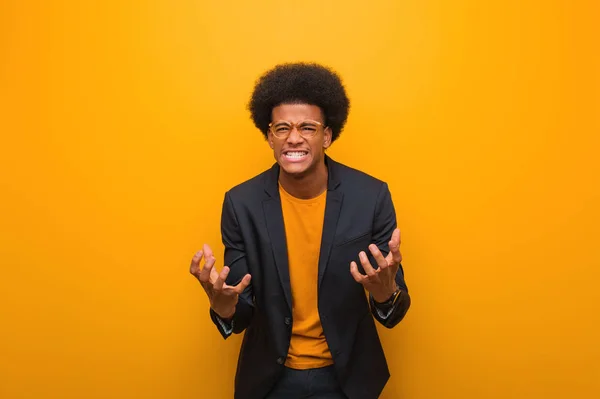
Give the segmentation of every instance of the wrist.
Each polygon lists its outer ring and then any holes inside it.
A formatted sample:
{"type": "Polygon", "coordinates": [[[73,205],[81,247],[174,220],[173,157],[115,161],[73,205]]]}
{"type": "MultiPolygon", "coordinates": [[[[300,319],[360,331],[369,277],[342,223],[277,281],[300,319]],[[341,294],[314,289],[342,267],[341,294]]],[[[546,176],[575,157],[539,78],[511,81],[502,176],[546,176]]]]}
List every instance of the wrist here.
{"type": "Polygon", "coordinates": [[[213,308],[213,311],[223,320],[228,320],[232,319],[235,313],[235,306],[233,309],[224,311],[218,311],[213,308]]]}
{"type": "Polygon", "coordinates": [[[394,290],[392,291],[387,290],[384,292],[375,294],[373,293],[371,294],[373,298],[373,299],[376,303],[381,304],[393,301],[398,294],[399,292],[399,287],[395,284],[394,290]]]}

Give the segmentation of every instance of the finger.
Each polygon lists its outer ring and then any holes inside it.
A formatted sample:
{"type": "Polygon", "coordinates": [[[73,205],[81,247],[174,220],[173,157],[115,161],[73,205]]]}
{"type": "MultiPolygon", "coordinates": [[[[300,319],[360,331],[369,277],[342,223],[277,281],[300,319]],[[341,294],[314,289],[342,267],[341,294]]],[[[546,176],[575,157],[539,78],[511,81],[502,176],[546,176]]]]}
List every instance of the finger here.
{"type": "Polygon", "coordinates": [[[215,263],[216,259],[214,255],[212,250],[208,244],[204,244],[203,249],[205,261],[203,271],[208,274],[208,276],[204,275],[203,276],[205,282],[209,282],[214,285],[218,277],[219,273],[213,267],[215,263]]]}
{"type": "Polygon", "coordinates": [[[394,249],[399,250],[400,244],[401,243],[400,238],[400,231],[399,229],[395,229],[389,242],[390,250],[394,249]]]}
{"type": "MultiPolygon", "coordinates": [[[[214,285],[216,282],[219,276],[219,273],[215,267],[212,267],[211,271],[210,269],[210,277],[208,281],[212,284],[214,285]]],[[[214,256],[213,259],[214,261],[214,256]]]]}
{"type": "Polygon", "coordinates": [[[392,234],[391,241],[397,242],[398,247],[399,246],[401,242],[401,233],[399,228],[396,228],[393,232],[392,234]]]}
{"type": "Polygon", "coordinates": [[[367,276],[374,276],[376,273],[375,269],[374,269],[370,263],[366,254],[363,250],[359,254],[359,258],[365,272],[367,276]]]}
{"type": "Polygon", "coordinates": [[[399,250],[390,248],[390,252],[386,258],[388,265],[397,265],[401,263],[402,261],[402,256],[399,250]]]}
{"type": "Polygon", "coordinates": [[[238,295],[242,293],[249,285],[251,281],[251,276],[250,274],[246,274],[243,278],[240,283],[237,284],[234,288],[234,290],[238,295]]]}
{"type": "Polygon", "coordinates": [[[211,277],[215,260],[215,259],[211,252],[211,254],[210,255],[205,250],[204,254],[205,260],[204,267],[201,269],[200,274],[200,280],[203,282],[207,282],[211,281],[211,277]]]}
{"type": "Polygon", "coordinates": [[[228,275],[230,271],[229,267],[225,266],[217,278],[213,285],[213,288],[217,291],[221,291],[223,288],[223,286],[228,275]]]}
{"type": "Polygon", "coordinates": [[[390,252],[386,258],[390,264],[396,263],[400,263],[402,260],[402,256],[400,252],[400,229],[395,229],[392,235],[390,242],[389,241],[390,252]]]}
{"type": "Polygon", "coordinates": [[[355,261],[352,261],[350,264],[350,272],[356,282],[361,283],[366,277],[359,272],[357,265],[355,261]]]}
{"type": "Polygon", "coordinates": [[[203,252],[204,251],[200,250],[196,252],[191,261],[190,268],[190,273],[194,275],[197,275],[199,271],[200,267],[199,268],[199,263],[203,256],[203,252]]]}
{"type": "Polygon", "coordinates": [[[401,263],[402,259],[402,256],[398,245],[397,245],[392,241],[391,240],[389,244],[390,250],[390,252],[386,258],[388,264],[397,264],[401,263]]]}
{"type": "Polygon", "coordinates": [[[369,249],[379,267],[379,271],[385,269],[388,265],[388,263],[379,249],[375,244],[371,244],[370,246],[369,244],[369,249]]]}
{"type": "Polygon", "coordinates": [[[206,258],[213,256],[214,256],[213,252],[209,245],[207,244],[203,244],[203,251],[206,258]]]}

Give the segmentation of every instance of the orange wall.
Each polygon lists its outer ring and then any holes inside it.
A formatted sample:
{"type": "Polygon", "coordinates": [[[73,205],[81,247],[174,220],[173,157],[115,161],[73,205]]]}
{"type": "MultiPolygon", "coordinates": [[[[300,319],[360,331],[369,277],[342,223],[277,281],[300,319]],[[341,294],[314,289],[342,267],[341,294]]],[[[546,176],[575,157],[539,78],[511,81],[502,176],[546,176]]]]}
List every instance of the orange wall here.
{"type": "Polygon", "coordinates": [[[352,2],[339,0],[203,2],[197,1],[30,2],[5,0],[0,3],[0,169],[1,177],[0,398],[230,398],[240,337],[224,342],[209,320],[206,296],[187,271],[190,256],[206,241],[220,251],[219,219],[224,190],[266,169],[273,161],[268,146],[250,122],[245,106],[255,78],[266,69],[282,61],[313,60],[333,66],[344,77],[353,105],[347,128],[329,153],[332,157],[389,181],[403,234],[403,254],[414,305],[404,322],[393,331],[380,330],[393,376],[382,398],[600,398],[600,293],[600,209],[600,57],[597,1],[526,1],[427,0],[352,2]]]}

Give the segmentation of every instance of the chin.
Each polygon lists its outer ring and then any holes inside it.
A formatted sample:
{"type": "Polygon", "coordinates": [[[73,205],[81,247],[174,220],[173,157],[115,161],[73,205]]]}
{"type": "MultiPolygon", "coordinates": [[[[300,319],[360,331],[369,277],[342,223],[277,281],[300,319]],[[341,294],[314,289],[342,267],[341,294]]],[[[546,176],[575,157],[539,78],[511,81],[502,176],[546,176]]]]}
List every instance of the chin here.
{"type": "Polygon", "coordinates": [[[281,170],[286,174],[293,177],[302,177],[307,174],[309,168],[303,165],[290,165],[280,164],[281,170]]]}

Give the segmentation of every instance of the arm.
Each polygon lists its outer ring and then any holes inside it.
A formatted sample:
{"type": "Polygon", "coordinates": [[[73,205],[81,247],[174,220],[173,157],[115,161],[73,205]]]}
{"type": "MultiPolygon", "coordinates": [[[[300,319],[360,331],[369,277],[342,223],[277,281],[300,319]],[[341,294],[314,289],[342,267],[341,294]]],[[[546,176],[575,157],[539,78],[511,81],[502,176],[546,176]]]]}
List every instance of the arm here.
{"type": "MultiPolygon", "coordinates": [[[[221,224],[222,241],[225,247],[224,264],[229,266],[230,271],[225,280],[226,284],[232,286],[239,284],[246,275],[249,274],[244,244],[238,222],[233,205],[228,193],[226,193],[223,205],[221,224]]],[[[210,312],[211,318],[224,338],[226,338],[233,333],[241,333],[250,323],[254,309],[253,300],[252,284],[250,283],[238,297],[238,301],[235,307],[235,313],[227,319],[220,318],[215,311],[211,308],[210,312]]]]}
{"type": "MultiPolygon", "coordinates": [[[[384,257],[389,255],[390,251],[389,241],[397,227],[395,210],[387,184],[384,183],[378,197],[375,214],[373,229],[373,239],[374,243],[384,257]]],[[[404,274],[402,265],[398,261],[398,268],[394,277],[395,282],[400,291],[387,308],[376,303],[372,293],[370,297],[371,310],[375,319],[387,328],[391,328],[398,324],[403,318],[410,306],[411,301],[406,283],[404,279],[404,274]],[[383,309],[386,313],[384,318],[380,313],[383,309]]]]}
{"type": "Polygon", "coordinates": [[[375,319],[387,328],[391,328],[398,324],[403,318],[410,306],[411,301],[404,278],[403,268],[400,263],[402,259],[399,249],[400,243],[400,232],[396,226],[396,216],[388,186],[384,182],[378,195],[373,224],[373,244],[369,247],[371,254],[367,255],[364,251],[358,255],[366,275],[358,273],[356,262],[351,265],[351,271],[357,282],[361,282],[369,292],[371,311],[375,319]],[[398,289],[397,295],[393,296],[398,289]]]}

